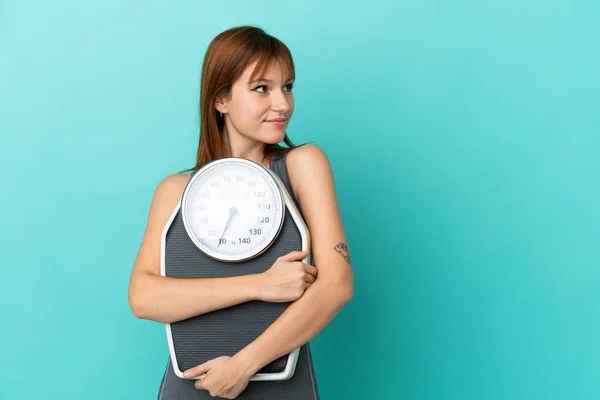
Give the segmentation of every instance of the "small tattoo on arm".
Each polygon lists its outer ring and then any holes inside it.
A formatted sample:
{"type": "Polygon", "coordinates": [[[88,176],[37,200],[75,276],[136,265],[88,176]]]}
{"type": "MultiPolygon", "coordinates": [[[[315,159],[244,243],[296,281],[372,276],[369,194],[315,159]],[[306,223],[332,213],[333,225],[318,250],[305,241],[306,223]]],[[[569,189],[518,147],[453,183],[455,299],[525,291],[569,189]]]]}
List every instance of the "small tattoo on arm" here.
{"type": "Polygon", "coordinates": [[[351,259],[348,247],[343,243],[338,243],[334,248],[334,250],[344,257],[345,261],[349,264],[351,264],[351,259]]]}

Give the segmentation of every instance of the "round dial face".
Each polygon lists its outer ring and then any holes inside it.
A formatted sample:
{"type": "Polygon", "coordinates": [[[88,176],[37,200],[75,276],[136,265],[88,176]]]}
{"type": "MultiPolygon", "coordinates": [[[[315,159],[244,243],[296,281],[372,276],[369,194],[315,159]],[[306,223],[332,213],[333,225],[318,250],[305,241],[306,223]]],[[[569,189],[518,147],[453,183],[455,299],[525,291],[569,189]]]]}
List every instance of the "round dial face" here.
{"type": "Polygon", "coordinates": [[[182,217],[185,228],[189,236],[199,249],[209,256],[222,261],[242,261],[257,256],[268,248],[277,236],[282,226],[284,215],[284,204],[282,192],[269,170],[260,164],[241,158],[226,158],[210,162],[193,176],[187,186],[182,199],[182,217]]]}

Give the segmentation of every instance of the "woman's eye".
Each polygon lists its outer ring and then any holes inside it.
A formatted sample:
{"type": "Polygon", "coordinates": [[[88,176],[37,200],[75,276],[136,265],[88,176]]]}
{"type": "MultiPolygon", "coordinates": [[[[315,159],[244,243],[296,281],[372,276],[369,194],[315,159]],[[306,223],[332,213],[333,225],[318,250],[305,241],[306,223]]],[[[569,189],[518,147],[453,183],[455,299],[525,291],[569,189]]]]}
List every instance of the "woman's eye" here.
{"type": "Polygon", "coordinates": [[[253,90],[261,93],[264,93],[267,87],[266,85],[262,85],[257,87],[253,90]],[[258,89],[260,89],[263,88],[264,90],[262,91],[258,89]]]}
{"type": "MultiPolygon", "coordinates": [[[[264,93],[268,90],[268,86],[264,85],[260,85],[252,90],[260,93],[264,93]]],[[[292,91],[293,85],[293,83],[291,83],[284,86],[285,91],[292,91]]]]}

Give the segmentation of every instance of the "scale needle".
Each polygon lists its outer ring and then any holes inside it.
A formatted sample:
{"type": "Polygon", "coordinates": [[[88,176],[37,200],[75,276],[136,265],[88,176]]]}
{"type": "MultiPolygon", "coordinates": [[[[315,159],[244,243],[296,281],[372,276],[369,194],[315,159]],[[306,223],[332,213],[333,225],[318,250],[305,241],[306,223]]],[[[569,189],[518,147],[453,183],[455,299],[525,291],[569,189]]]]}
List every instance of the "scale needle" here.
{"type": "Polygon", "coordinates": [[[224,236],[228,226],[233,216],[237,213],[237,209],[235,207],[231,207],[229,210],[229,216],[227,220],[226,224],[221,237],[219,240],[219,243],[217,247],[217,249],[220,245],[224,236]]]}

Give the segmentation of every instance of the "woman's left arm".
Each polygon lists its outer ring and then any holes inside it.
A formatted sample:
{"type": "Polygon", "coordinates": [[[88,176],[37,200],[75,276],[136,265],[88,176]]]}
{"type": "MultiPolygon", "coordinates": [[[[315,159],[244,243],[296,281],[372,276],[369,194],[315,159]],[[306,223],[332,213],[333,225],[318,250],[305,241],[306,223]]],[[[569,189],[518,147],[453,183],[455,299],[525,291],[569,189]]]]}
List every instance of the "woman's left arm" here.
{"type": "Polygon", "coordinates": [[[234,356],[242,363],[247,365],[250,372],[255,373],[272,361],[288,353],[306,343],[321,331],[353,296],[353,277],[351,260],[337,199],[332,169],[326,154],[316,145],[304,145],[290,151],[287,157],[287,163],[290,179],[295,185],[298,201],[301,205],[304,218],[311,235],[311,250],[315,266],[318,270],[317,279],[305,292],[301,298],[292,303],[280,317],[260,336],[234,356]]]}

